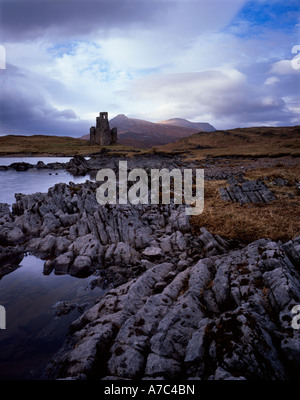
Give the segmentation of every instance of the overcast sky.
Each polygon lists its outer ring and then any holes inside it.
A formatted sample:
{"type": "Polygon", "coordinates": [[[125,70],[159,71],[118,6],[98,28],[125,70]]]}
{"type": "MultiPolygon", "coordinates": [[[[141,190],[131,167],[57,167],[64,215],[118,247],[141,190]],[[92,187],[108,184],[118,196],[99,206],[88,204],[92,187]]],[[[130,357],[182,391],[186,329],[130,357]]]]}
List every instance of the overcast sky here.
{"type": "Polygon", "coordinates": [[[6,69],[0,69],[0,134],[47,134],[75,136],[86,134],[100,111],[108,111],[110,119],[119,114],[155,122],[176,117],[198,122],[208,122],[218,129],[263,125],[282,126],[300,124],[300,59],[295,58],[300,52],[299,0],[64,0],[0,0],[0,54],[6,53],[6,69]],[[293,47],[298,45],[299,53],[292,53],[293,47]]]}

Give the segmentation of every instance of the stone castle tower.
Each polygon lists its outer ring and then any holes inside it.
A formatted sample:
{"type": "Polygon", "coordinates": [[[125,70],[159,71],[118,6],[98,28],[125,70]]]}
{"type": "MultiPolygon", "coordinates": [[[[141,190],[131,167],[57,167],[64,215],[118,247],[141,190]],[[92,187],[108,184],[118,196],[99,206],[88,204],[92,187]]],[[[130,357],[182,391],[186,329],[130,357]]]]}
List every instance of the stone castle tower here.
{"type": "Polygon", "coordinates": [[[108,113],[106,112],[100,112],[98,117],[96,119],[96,127],[92,126],[90,129],[90,143],[92,144],[105,145],[109,145],[116,144],[117,142],[117,128],[110,129],[108,118],[108,113]]]}

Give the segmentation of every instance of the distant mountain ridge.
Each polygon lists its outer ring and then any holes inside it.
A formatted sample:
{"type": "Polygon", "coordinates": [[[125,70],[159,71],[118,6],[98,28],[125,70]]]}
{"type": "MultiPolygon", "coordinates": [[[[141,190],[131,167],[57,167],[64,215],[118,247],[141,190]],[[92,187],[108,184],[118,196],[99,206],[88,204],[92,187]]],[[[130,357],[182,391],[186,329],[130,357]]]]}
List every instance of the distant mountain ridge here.
{"type": "MultiPolygon", "coordinates": [[[[153,146],[166,144],[174,142],[179,139],[189,136],[194,133],[199,132],[215,131],[214,127],[207,123],[194,123],[184,119],[175,118],[157,123],[150,122],[142,119],[129,118],[123,114],[120,114],[109,121],[111,128],[116,127],[118,130],[118,143],[141,148],[149,148],[153,146]]],[[[83,136],[82,139],[89,140],[89,134],[83,136]]]]}
{"type": "Polygon", "coordinates": [[[192,122],[188,120],[180,118],[174,118],[163,121],[160,121],[159,124],[165,124],[178,126],[190,128],[194,128],[200,131],[210,132],[216,130],[213,126],[208,123],[200,122],[192,122]]]}

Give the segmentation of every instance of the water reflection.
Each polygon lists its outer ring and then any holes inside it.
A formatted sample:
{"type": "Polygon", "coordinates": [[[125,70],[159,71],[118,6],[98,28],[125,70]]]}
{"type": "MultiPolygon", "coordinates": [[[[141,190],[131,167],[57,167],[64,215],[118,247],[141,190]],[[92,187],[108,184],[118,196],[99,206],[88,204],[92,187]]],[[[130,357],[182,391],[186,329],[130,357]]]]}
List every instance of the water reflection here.
{"type": "Polygon", "coordinates": [[[104,294],[103,290],[98,287],[93,288],[90,284],[96,276],[83,279],[76,278],[68,275],[43,275],[43,261],[33,256],[26,256],[17,270],[3,277],[0,281],[0,304],[6,308],[6,330],[0,330],[0,379],[40,379],[44,368],[62,344],[70,323],[81,314],[76,306],[69,314],[56,317],[53,311],[53,305],[59,301],[69,301],[85,307],[91,306],[96,298],[104,294]]]}
{"type": "Polygon", "coordinates": [[[68,161],[72,158],[68,157],[0,157],[0,166],[8,166],[12,164],[13,163],[19,162],[23,162],[28,163],[33,165],[37,164],[38,161],[43,161],[45,164],[58,162],[63,163],[69,162],[68,161]]]}
{"type": "MultiPolygon", "coordinates": [[[[91,180],[95,180],[95,174],[92,175],[88,174],[84,176],[75,176],[67,171],[63,170],[37,169],[33,168],[26,171],[16,171],[14,170],[0,171],[0,203],[6,203],[11,204],[15,202],[14,193],[32,194],[38,192],[47,192],[49,188],[58,183],[68,183],[71,181],[75,183],[84,183],[87,179],[91,180]]],[[[48,158],[0,158],[0,165],[9,165],[15,162],[20,162],[25,161],[35,165],[38,161],[42,161],[46,164],[53,162],[65,162],[69,161],[69,158],[54,158],[50,157],[48,158]]]]}
{"type": "MultiPolygon", "coordinates": [[[[0,330],[0,379],[40,379],[44,368],[62,344],[70,323],[80,315],[80,311],[77,306],[68,314],[58,317],[53,314],[53,305],[59,301],[68,301],[82,305],[91,306],[96,298],[105,293],[99,287],[91,288],[90,283],[95,277],[80,279],[67,275],[43,274],[44,261],[32,256],[25,256],[19,268],[0,279],[0,304],[6,308],[6,330],[0,330]]],[[[14,193],[32,194],[36,192],[47,192],[49,188],[60,182],[65,183],[81,183],[89,179],[94,180],[95,176],[75,176],[64,170],[37,169],[33,168],[26,171],[17,171],[13,170],[0,171],[0,203],[6,203],[11,204],[15,202],[14,193]]],[[[69,158],[46,157],[48,158],[0,158],[0,165],[9,165],[15,162],[28,162],[33,165],[42,160],[45,164],[53,162],[68,162],[69,158]]]]}

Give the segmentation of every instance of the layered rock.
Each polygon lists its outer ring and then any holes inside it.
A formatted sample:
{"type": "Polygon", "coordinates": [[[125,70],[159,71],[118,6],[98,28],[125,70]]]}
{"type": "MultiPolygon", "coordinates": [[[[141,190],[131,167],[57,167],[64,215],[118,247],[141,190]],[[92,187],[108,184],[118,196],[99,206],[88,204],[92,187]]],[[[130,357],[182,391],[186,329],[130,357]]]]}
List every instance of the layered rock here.
{"type": "Polygon", "coordinates": [[[24,253],[22,248],[12,246],[4,247],[0,246],[0,279],[5,275],[13,271],[18,268],[21,261],[22,261],[24,257],[24,253]]]}
{"type": "MultiPolygon", "coordinates": [[[[52,378],[73,379],[172,379],[178,378],[210,380],[227,379],[287,379],[295,376],[300,361],[300,331],[291,328],[292,307],[300,302],[300,289],[299,274],[281,245],[266,239],[261,239],[242,249],[201,259],[183,269],[176,263],[164,262],[148,268],[144,274],[110,291],[78,319],[71,324],[70,333],[64,346],[49,365],[48,372],[52,378]]],[[[289,244],[289,248],[299,246],[298,240],[289,244]]]]}
{"type": "Polygon", "coordinates": [[[267,203],[275,199],[275,195],[271,192],[263,182],[259,180],[255,181],[248,181],[244,179],[241,175],[230,177],[227,181],[230,185],[224,188],[220,188],[220,194],[221,198],[225,201],[229,201],[238,202],[241,204],[252,203],[267,203]]]}
{"type": "MultiPolygon", "coordinates": [[[[245,247],[236,245],[232,251],[232,244],[202,228],[198,236],[192,234],[184,205],[98,205],[95,195],[98,183],[88,181],[83,184],[57,184],[46,192],[29,195],[17,194],[11,212],[8,205],[0,204],[0,261],[3,265],[2,273],[8,273],[9,265],[19,264],[25,250],[45,259],[44,273],[69,274],[76,276],[85,276],[95,273],[93,284],[108,288],[108,292],[70,326],[70,333],[63,347],[50,364],[48,373],[51,378],[74,379],[160,379],[177,378],[226,380],[233,379],[294,379],[300,360],[299,331],[292,328],[292,308],[300,302],[299,266],[300,254],[300,237],[283,244],[262,239],[245,247]]],[[[76,174],[105,167],[115,169],[119,166],[115,158],[96,157],[87,160],[77,157],[67,165],[76,174]]],[[[242,175],[227,181],[239,196],[234,197],[238,202],[246,196],[249,200],[257,191],[265,201],[269,201],[269,192],[263,196],[259,191],[266,189],[256,182],[245,182],[242,175]]],[[[132,159],[128,169],[140,167],[149,168],[177,167],[171,160],[152,157],[138,161],[132,159]]],[[[58,316],[76,309],[77,305],[64,303],[53,307],[58,316]]]]}
{"type": "Polygon", "coordinates": [[[45,164],[43,161],[39,161],[35,164],[24,162],[16,162],[6,166],[4,165],[0,166],[0,170],[5,171],[12,169],[18,171],[26,171],[30,169],[47,169],[52,170],[65,169],[75,176],[82,175],[92,172],[96,172],[102,168],[106,168],[117,169],[119,161],[127,161],[130,168],[177,168],[180,163],[180,157],[171,157],[168,153],[154,154],[136,154],[132,157],[115,157],[104,147],[100,152],[87,158],[80,155],[76,155],[67,162],[54,162],[45,164]]]}
{"type": "Polygon", "coordinates": [[[153,261],[155,257],[148,249],[158,248],[157,254],[167,259],[176,258],[182,253],[190,238],[189,229],[189,222],[185,212],[185,206],[163,205],[112,205],[100,206],[96,199],[97,182],[86,181],[86,184],[76,185],[58,184],[49,189],[47,193],[36,193],[31,195],[15,194],[16,201],[12,206],[12,211],[3,205],[0,218],[0,239],[4,246],[23,246],[24,250],[45,259],[45,272],[49,273],[53,270],[57,273],[68,273],[75,276],[92,274],[96,269],[115,267],[120,268],[119,275],[126,269],[125,276],[130,271],[134,274],[144,271],[142,259],[153,261]]]}

